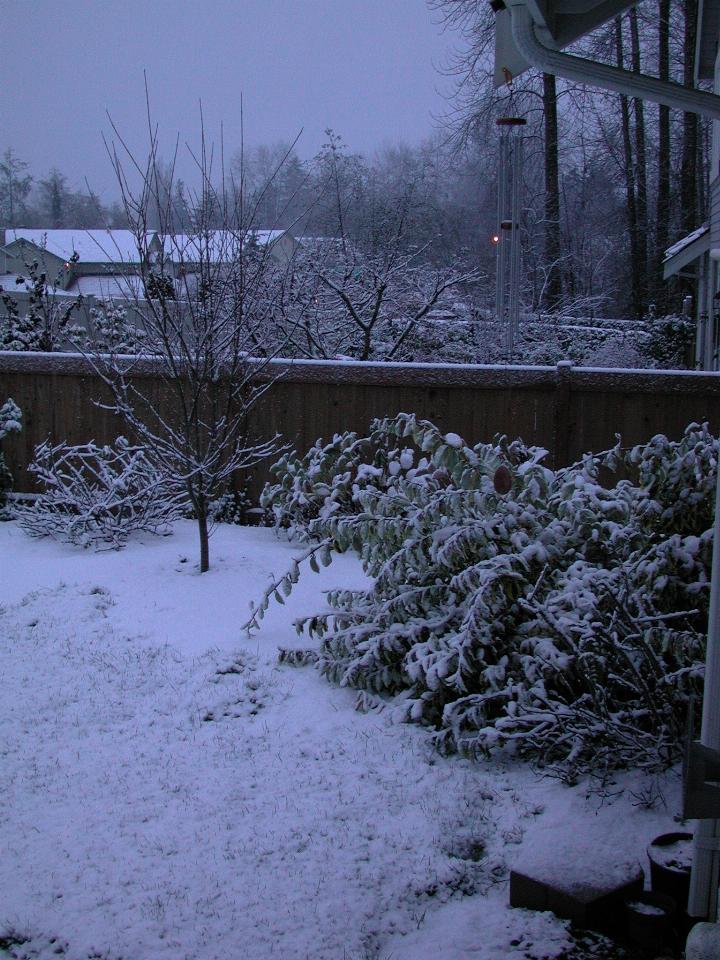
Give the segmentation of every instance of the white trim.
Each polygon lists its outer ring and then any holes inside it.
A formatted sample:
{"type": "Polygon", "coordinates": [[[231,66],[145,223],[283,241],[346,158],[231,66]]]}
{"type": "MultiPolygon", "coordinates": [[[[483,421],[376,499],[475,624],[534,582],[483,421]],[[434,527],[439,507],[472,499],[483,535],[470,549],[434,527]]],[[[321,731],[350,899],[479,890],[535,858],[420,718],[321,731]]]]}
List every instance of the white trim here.
{"type": "Polygon", "coordinates": [[[672,108],[701,115],[720,120],[720,96],[641,74],[611,66],[551,49],[543,42],[527,4],[526,0],[506,0],[512,15],[512,31],[513,41],[520,55],[536,68],[550,74],[611,90],[628,96],[663,104],[672,108]]]}

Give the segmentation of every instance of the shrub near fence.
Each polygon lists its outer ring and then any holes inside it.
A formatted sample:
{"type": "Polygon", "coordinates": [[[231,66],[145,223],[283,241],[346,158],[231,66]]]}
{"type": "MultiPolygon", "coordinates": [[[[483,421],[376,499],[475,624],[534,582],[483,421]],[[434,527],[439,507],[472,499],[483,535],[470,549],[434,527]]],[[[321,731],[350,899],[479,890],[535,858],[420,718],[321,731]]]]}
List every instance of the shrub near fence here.
{"type": "MultiPolygon", "coordinates": [[[[302,454],[320,437],[329,440],[336,431],[353,430],[366,434],[371,419],[409,411],[435,422],[441,429],[458,433],[469,443],[490,440],[497,432],[548,448],[551,465],[560,466],[574,462],[585,452],[609,448],[619,432],[625,445],[638,444],[661,432],[677,440],[689,422],[708,420],[712,431],[720,432],[720,375],[713,373],[579,368],[563,362],[556,367],[483,366],[275,360],[263,375],[277,380],[251,415],[249,430],[262,439],[278,433],[302,454]]],[[[93,399],[108,399],[86,359],[77,354],[0,353],[0,397],[12,397],[24,413],[23,434],[6,438],[4,450],[18,492],[34,492],[33,478],[27,471],[35,446],[42,441],[104,444],[127,432],[119,418],[93,404],[93,399]]],[[[135,368],[134,376],[156,380],[151,392],[158,411],[163,412],[163,383],[151,361],[144,361],[135,368]]],[[[256,497],[269,476],[266,466],[257,470],[250,484],[250,496],[256,497]]]]}

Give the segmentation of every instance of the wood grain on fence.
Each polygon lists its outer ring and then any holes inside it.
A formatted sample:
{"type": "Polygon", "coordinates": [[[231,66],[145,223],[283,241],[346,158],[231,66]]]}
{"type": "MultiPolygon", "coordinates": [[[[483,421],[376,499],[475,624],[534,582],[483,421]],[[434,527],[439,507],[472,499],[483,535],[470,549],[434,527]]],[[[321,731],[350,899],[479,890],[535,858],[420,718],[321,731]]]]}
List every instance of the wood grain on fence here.
{"type": "MultiPolygon", "coordinates": [[[[250,416],[249,429],[258,439],[280,434],[284,442],[303,454],[320,436],[326,440],[345,429],[365,433],[372,419],[408,411],[435,422],[442,430],[456,432],[472,443],[490,440],[498,432],[548,448],[551,464],[564,465],[579,459],[585,451],[600,451],[613,445],[617,433],[627,445],[646,441],[659,432],[678,439],[687,423],[708,421],[715,432],[720,428],[720,375],[694,372],[603,370],[575,367],[563,362],[556,367],[478,366],[427,364],[386,364],[280,360],[271,362],[260,375],[275,381],[250,416]]],[[[93,402],[109,399],[87,360],[80,355],[0,353],[0,404],[11,396],[23,412],[23,433],[6,437],[2,445],[18,491],[33,492],[33,481],[27,470],[36,444],[48,438],[55,442],[82,443],[92,440],[103,445],[126,431],[118,417],[93,402]]],[[[133,375],[143,379],[143,389],[161,411],[164,405],[162,380],[152,362],[138,366],[133,375]]],[[[268,476],[266,468],[256,470],[250,482],[250,492],[256,496],[268,476]]]]}

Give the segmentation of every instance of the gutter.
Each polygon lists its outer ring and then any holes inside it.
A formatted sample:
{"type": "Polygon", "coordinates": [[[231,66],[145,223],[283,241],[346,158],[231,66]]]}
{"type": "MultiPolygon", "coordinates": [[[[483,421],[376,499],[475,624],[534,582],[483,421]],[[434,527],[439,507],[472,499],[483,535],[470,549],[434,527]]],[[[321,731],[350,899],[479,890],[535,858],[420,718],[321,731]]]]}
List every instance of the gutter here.
{"type": "Polygon", "coordinates": [[[631,97],[659,103],[671,108],[720,120],[720,96],[684,86],[565,53],[547,46],[536,30],[534,20],[524,0],[505,0],[512,17],[512,36],[514,44],[520,54],[534,67],[541,71],[574,81],[593,85],[631,97]]]}

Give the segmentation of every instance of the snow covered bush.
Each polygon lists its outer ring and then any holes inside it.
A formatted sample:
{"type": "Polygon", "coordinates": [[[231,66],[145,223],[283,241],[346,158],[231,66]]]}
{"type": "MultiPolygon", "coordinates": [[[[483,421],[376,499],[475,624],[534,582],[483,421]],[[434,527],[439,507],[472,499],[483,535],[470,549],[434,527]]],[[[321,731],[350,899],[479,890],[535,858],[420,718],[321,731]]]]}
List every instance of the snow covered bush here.
{"type": "MultiPolygon", "coordinates": [[[[327,610],[296,625],[321,643],[319,667],[328,678],[391,704],[401,719],[431,724],[440,748],[481,756],[505,745],[571,779],[586,770],[626,765],[661,767],[678,758],[690,695],[700,693],[708,600],[712,508],[718,445],[705,426],[691,425],[678,443],[659,436],[626,452],[619,447],[555,472],[542,464],[546,451],[503,439],[473,447],[410,414],[374,422],[369,437],[338,436],[327,446],[316,445],[304,458],[285,457],[276,468],[278,483],[266,489],[262,502],[273,511],[277,523],[309,542],[304,557],[329,563],[333,552],[355,549],[375,583],[368,591],[330,591],[327,610]],[[622,469],[635,479],[620,479],[611,489],[599,484],[600,466],[622,469]]],[[[300,572],[298,564],[269,588],[250,622],[257,622],[271,597],[289,593],[300,572]]]]}
{"type": "MultiPolygon", "coordinates": [[[[55,351],[68,347],[68,335],[72,328],[72,319],[83,298],[79,296],[67,296],[61,292],[61,273],[53,281],[42,268],[40,261],[34,260],[25,264],[27,275],[16,277],[15,285],[19,292],[27,295],[27,302],[23,308],[17,298],[0,286],[0,300],[4,308],[4,317],[0,318],[0,349],[12,351],[55,351]]],[[[75,263],[79,257],[74,253],[69,262],[75,263]]]]}
{"type": "Polygon", "coordinates": [[[165,477],[149,460],[143,448],[132,445],[121,436],[111,445],[100,447],[93,443],[75,446],[42,444],[35,449],[35,459],[29,468],[44,489],[32,505],[18,508],[16,516],[23,529],[33,536],[49,536],[81,546],[104,545],[118,549],[123,546],[132,532],[140,530],[160,534],[169,534],[171,522],[181,516],[185,505],[185,497],[169,486],[165,477]]]}
{"type": "Polygon", "coordinates": [[[645,323],[646,334],[642,341],[641,348],[653,365],[661,368],[682,369],[692,365],[692,349],[696,334],[696,323],[694,319],[680,315],[668,315],[660,317],[648,318],[645,323]]]}
{"type": "Polygon", "coordinates": [[[138,317],[134,321],[130,303],[125,305],[102,299],[88,309],[88,321],[87,326],[74,325],[70,331],[74,345],[86,351],[105,351],[113,353],[139,353],[144,347],[145,335],[138,317]]]}
{"type": "MultiPolygon", "coordinates": [[[[208,505],[208,519],[213,526],[217,524],[228,524],[242,526],[248,525],[248,512],[251,507],[251,502],[245,490],[231,490],[210,501],[208,505]]],[[[196,520],[196,516],[191,504],[188,504],[184,513],[186,519],[196,520]]]]}
{"type": "Polygon", "coordinates": [[[290,536],[303,540],[309,536],[311,522],[317,519],[322,511],[325,517],[335,513],[352,511],[354,494],[371,482],[375,485],[387,483],[400,465],[400,456],[396,466],[390,467],[388,453],[383,445],[374,445],[371,437],[360,437],[355,433],[337,434],[330,443],[324,446],[320,439],[302,459],[293,452],[285,455],[269,469],[279,478],[277,485],[267,485],[261,496],[261,504],[274,516],[276,526],[287,530],[290,536]]]}
{"type": "MultiPolygon", "coordinates": [[[[21,431],[22,412],[10,397],[0,408],[0,444],[9,433],[21,431]]],[[[6,505],[7,494],[12,488],[12,477],[6,463],[1,448],[0,451],[0,520],[9,519],[6,505]]]]}

